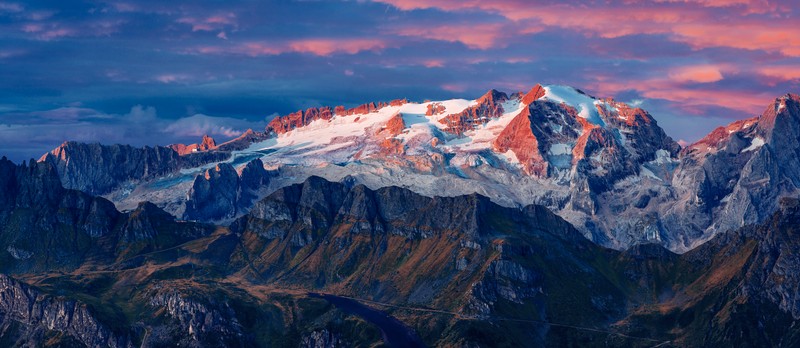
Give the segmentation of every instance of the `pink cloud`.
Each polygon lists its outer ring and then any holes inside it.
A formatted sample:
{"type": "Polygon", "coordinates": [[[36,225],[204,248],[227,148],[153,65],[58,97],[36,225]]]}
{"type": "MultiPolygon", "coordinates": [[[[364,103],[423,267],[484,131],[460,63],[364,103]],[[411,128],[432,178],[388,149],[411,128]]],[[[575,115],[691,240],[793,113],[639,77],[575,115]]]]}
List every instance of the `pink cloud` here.
{"type": "Polygon", "coordinates": [[[700,107],[724,107],[730,109],[739,110],[746,113],[755,114],[763,110],[764,106],[774,97],[768,92],[757,92],[741,90],[728,90],[717,87],[701,88],[688,88],[683,84],[667,79],[648,79],[636,81],[618,77],[598,76],[596,82],[588,84],[589,88],[602,96],[613,96],[625,91],[634,90],[646,98],[667,100],[674,103],[678,108],[691,113],[700,114],[700,107]]]}
{"type": "Polygon", "coordinates": [[[521,34],[524,29],[540,30],[542,26],[572,30],[591,36],[610,38],[642,34],[655,34],[664,35],[673,41],[685,43],[696,49],[715,47],[725,47],[781,53],[787,56],[800,57],[800,27],[792,17],[772,15],[779,9],[775,3],[764,1],[724,0],[698,0],[652,1],[614,6],[603,3],[595,5],[544,4],[532,5],[526,1],[510,0],[487,1],[429,0],[379,0],[403,10],[437,8],[446,11],[482,11],[501,15],[519,24],[523,28],[517,28],[521,34]]]}
{"type": "Polygon", "coordinates": [[[672,69],[668,74],[670,79],[677,82],[684,82],[705,83],[716,82],[722,80],[723,76],[718,66],[712,65],[693,65],[691,66],[685,66],[672,69]]]}
{"type": "Polygon", "coordinates": [[[354,54],[362,51],[375,50],[379,50],[387,47],[382,40],[372,39],[306,39],[289,42],[288,46],[291,51],[305,53],[309,53],[320,56],[327,56],[333,53],[341,53],[354,54]]]}
{"type": "Polygon", "coordinates": [[[200,46],[189,50],[190,53],[213,54],[232,54],[245,55],[254,57],[276,55],[287,53],[305,53],[320,56],[329,56],[333,54],[355,54],[364,51],[378,51],[386,48],[387,44],[384,41],[376,39],[351,39],[347,38],[341,39],[317,38],[319,39],[304,39],[285,42],[248,42],[236,44],[229,46],[200,46]]]}
{"type": "Polygon", "coordinates": [[[766,13],[774,11],[777,9],[777,5],[767,0],[658,0],[655,2],[683,3],[698,5],[706,7],[741,7],[746,9],[746,13],[766,13]]]}
{"type": "Polygon", "coordinates": [[[793,81],[800,81],[800,66],[765,66],[757,69],[757,73],[768,80],[768,84],[775,85],[780,82],[793,81]]]}
{"type": "Polygon", "coordinates": [[[467,86],[463,84],[450,83],[446,83],[448,84],[443,84],[440,86],[442,89],[447,91],[460,93],[466,91],[468,87],[469,86],[467,86]]]}
{"type": "Polygon", "coordinates": [[[437,59],[431,59],[422,62],[422,65],[428,68],[433,68],[444,67],[445,64],[443,60],[437,59]]]}
{"type": "Polygon", "coordinates": [[[235,14],[231,12],[219,14],[201,18],[193,17],[182,17],[176,20],[176,23],[192,25],[192,32],[201,31],[216,31],[228,27],[236,28],[238,25],[235,14]]]}
{"type": "Polygon", "coordinates": [[[434,40],[450,42],[459,42],[470,48],[483,50],[503,45],[499,40],[505,35],[503,25],[497,24],[465,24],[463,25],[442,25],[434,27],[430,27],[410,26],[397,29],[394,33],[401,36],[417,37],[434,40]]]}

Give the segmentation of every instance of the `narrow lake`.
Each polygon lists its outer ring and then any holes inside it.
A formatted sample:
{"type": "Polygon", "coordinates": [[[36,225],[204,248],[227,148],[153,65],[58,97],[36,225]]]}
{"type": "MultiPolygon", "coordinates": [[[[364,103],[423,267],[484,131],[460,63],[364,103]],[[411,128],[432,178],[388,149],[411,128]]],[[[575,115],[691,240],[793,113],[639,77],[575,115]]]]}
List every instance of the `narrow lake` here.
{"type": "Polygon", "coordinates": [[[358,316],[367,321],[377,326],[381,331],[385,343],[392,347],[425,347],[425,345],[413,329],[407,326],[399,320],[389,315],[382,311],[372,308],[352,299],[327,294],[309,293],[309,297],[325,299],[339,309],[346,313],[358,316]]]}

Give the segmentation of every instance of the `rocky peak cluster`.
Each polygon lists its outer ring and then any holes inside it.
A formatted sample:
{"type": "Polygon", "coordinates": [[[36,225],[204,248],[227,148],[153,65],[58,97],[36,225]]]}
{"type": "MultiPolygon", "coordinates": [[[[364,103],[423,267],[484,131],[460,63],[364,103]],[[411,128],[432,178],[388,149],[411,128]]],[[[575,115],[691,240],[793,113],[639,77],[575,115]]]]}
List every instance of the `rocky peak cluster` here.
{"type": "Polygon", "coordinates": [[[283,116],[276,117],[270,121],[266,127],[265,133],[269,135],[278,135],[283,134],[297,128],[309,125],[312,122],[318,120],[329,120],[335,115],[343,115],[341,116],[368,114],[388,106],[400,106],[409,102],[405,99],[399,99],[388,102],[369,103],[348,109],[342,106],[331,107],[327,106],[315,108],[309,108],[304,111],[302,110],[283,116]]]}
{"type": "Polygon", "coordinates": [[[445,132],[461,135],[468,130],[473,130],[482,125],[485,125],[490,119],[494,119],[502,116],[505,111],[502,104],[510,99],[505,93],[492,89],[484,95],[476,100],[477,104],[457,113],[447,115],[438,121],[446,126],[444,129],[445,132]]]}
{"type": "Polygon", "coordinates": [[[197,152],[201,152],[213,150],[217,147],[215,140],[208,135],[204,135],[202,139],[201,143],[197,144],[183,145],[185,144],[177,144],[169,145],[169,147],[175,151],[180,155],[185,155],[197,152]]]}
{"type": "Polygon", "coordinates": [[[245,213],[259,195],[259,191],[268,185],[270,178],[275,174],[265,170],[263,162],[259,159],[255,159],[244,166],[239,174],[231,164],[221,163],[214,167],[206,170],[203,175],[197,176],[188,195],[184,217],[190,220],[228,220],[245,213]]]}

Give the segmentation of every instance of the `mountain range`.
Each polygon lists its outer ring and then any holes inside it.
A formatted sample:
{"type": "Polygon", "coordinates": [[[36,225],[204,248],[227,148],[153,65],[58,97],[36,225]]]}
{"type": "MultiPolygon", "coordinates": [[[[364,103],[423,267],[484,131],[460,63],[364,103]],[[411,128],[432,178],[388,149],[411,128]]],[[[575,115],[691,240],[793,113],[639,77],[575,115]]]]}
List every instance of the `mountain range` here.
{"type": "Polygon", "coordinates": [[[788,94],[775,99],[760,116],[723,126],[685,148],[668,136],[647,111],[607,98],[596,98],[572,87],[535,85],[530,91],[507,94],[493,89],[478,99],[412,102],[403,99],[357,106],[312,108],[272,119],[263,129],[220,144],[206,136],[197,144],[137,148],[129,146],[66,142],[38,160],[20,164],[0,159],[0,264],[0,341],[1,345],[112,346],[294,346],[319,347],[391,345],[470,346],[795,346],[800,344],[800,286],[796,231],[800,205],[796,198],[800,176],[800,95],[788,94]]]}
{"type": "Polygon", "coordinates": [[[621,250],[640,243],[658,243],[677,253],[687,252],[722,231],[761,221],[777,210],[779,197],[794,195],[798,186],[798,133],[800,96],[789,94],[778,98],[758,117],[720,127],[701,140],[682,148],[660,128],[648,112],[608,98],[599,100],[571,87],[537,85],[527,92],[508,94],[492,90],[475,100],[451,100],[419,103],[397,100],[386,103],[369,103],[348,110],[343,107],[313,108],[273,119],[262,132],[248,131],[240,137],[219,146],[208,136],[199,144],[149,148],[67,142],[39,160],[54,164],[64,186],[108,198],[123,210],[132,210],[142,201],[150,201],[178,217],[190,220],[227,223],[247,213],[253,202],[276,189],[315,175],[334,181],[353,181],[374,189],[397,185],[427,196],[453,196],[478,193],[503,206],[520,207],[534,203],[550,208],[597,244],[621,250]],[[260,163],[244,165],[259,158],[260,163]]]}

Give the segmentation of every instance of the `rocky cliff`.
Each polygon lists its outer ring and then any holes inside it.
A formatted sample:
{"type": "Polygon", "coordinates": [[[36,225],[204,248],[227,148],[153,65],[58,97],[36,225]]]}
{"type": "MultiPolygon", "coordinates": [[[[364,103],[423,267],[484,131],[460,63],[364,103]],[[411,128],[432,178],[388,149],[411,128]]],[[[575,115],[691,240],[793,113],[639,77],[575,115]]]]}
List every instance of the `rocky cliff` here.
{"type": "Polygon", "coordinates": [[[184,218],[192,220],[214,221],[230,219],[242,215],[247,212],[257,198],[263,195],[262,189],[267,187],[270,179],[275,174],[265,170],[262,160],[257,159],[250,162],[241,169],[241,173],[237,173],[236,169],[228,163],[222,163],[213,168],[206,170],[204,174],[196,177],[188,196],[184,218]]]}
{"type": "Polygon", "coordinates": [[[210,233],[207,226],[188,224],[180,224],[171,216],[150,203],[143,203],[135,210],[124,214],[117,211],[110,201],[75,190],[63,189],[56,170],[49,162],[32,162],[16,165],[3,158],[0,162],[0,185],[3,189],[0,207],[0,272],[39,272],[49,270],[73,270],[89,259],[113,260],[124,255],[130,256],[143,251],[150,251],[164,247],[169,247],[210,233]]]}
{"type": "Polygon", "coordinates": [[[201,142],[197,144],[192,144],[188,145],[182,144],[174,144],[167,146],[177,152],[180,155],[185,155],[197,152],[202,152],[212,150],[218,147],[217,146],[215,140],[208,135],[204,135],[201,142]]]}
{"type": "Polygon", "coordinates": [[[61,346],[110,347],[115,348],[134,347],[128,336],[124,334],[115,333],[106,324],[99,321],[85,304],[72,300],[44,294],[29,286],[5,275],[0,275],[0,341],[9,346],[31,347],[44,346],[61,346]]]}
{"type": "Polygon", "coordinates": [[[131,182],[135,183],[176,173],[180,168],[189,167],[195,167],[207,163],[225,160],[231,155],[226,152],[193,152],[183,156],[171,148],[157,146],[138,148],[126,145],[112,145],[88,144],[73,142],[66,142],[43,157],[38,161],[51,163],[55,167],[64,187],[79,190],[96,195],[108,193],[126,183],[131,182]]]}

